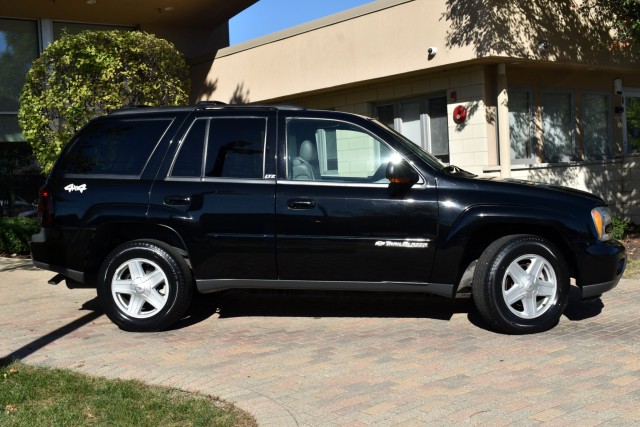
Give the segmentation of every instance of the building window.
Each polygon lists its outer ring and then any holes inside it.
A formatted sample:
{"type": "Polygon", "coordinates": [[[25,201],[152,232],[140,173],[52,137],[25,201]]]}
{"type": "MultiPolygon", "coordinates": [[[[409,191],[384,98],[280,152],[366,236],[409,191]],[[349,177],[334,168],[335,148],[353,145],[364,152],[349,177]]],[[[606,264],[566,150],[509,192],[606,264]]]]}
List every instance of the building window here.
{"type": "Polygon", "coordinates": [[[135,27],[125,26],[106,25],[98,24],[79,23],[59,22],[57,21],[52,23],[53,36],[53,40],[58,40],[62,35],[67,34],[73,35],[81,33],[83,31],[109,31],[113,30],[134,31],[135,27]]]}
{"type": "Polygon", "coordinates": [[[623,141],[626,151],[627,152],[636,153],[640,152],[640,89],[626,89],[624,93],[623,132],[623,141]]]}
{"type": "Polygon", "coordinates": [[[33,60],[37,58],[39,51],[38,26],[37,21],[10,19],[0,19],[0,142],[15,141],[22,140],[21,130],[18,124],[17,116],[19,105],[19,97],[25,82],[27,72],[30,68],[33,60]]]}
{"type": "Polygon", "coordinates": [[[576,159],[575,150],[575,112],[573,92],[543,92],[542,97],[543,146],[544,152],[544,160],[549,163],[564,162],[576,159]]]}
{"type": "Polygon", "coordinates": [[[433,96],[394,101],[387,103],[382,103],[375,106],[374,111],[375,116],[383,123],[394,129],[444,162],[449,163],[449,148],[447,106],[447,99],[445,95],[433,96]]]}
{"type": "Polygon", "coordinates": [[[511,159],[513,163],[529,163],[534,162],[536,157],[534,131],[532,109],[532,99],[530,91],[514,89],[509,91],[509,121],[511,152],[511,159]]]}
{"type": "Polygon", "coordinates": [[[583,146],[585,159],[604,159],[610,156],[610,144],[609,144],[611,132],[610,123],[610,107],[609,96],[606,94],[583,94],[582,99],[583,146]]]}

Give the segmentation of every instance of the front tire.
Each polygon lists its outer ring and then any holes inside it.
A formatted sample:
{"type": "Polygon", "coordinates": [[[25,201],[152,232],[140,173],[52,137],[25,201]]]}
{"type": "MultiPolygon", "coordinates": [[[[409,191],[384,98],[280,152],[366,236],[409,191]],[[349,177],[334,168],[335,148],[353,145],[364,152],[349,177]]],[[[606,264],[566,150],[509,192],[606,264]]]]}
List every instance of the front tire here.
{"type": "Polygon", "coordinates": [[[567,304],[569,295],[569,280],[565,261],[558,249],[546,239],[531,235],[514,235],[501,238],[492,243],[480,257],[474,275],[472,295],[476,306],[482,317],[498,331],[515,334],[535,333],[550,329],[557,324],[567,304]]]}
{"type": "Polygon", "coordinates": [[[184,258],[176,253],[171,247],[159,241],[145,240],[137,240],[120,245],[110,253],[103,263],[99,272],[97,286],[98,298],[107,316],[123,330],[135,332],[147,332],[165,329],[182,317],[188,308],[192,296],[193,282],[190,270],[184,258]]]}

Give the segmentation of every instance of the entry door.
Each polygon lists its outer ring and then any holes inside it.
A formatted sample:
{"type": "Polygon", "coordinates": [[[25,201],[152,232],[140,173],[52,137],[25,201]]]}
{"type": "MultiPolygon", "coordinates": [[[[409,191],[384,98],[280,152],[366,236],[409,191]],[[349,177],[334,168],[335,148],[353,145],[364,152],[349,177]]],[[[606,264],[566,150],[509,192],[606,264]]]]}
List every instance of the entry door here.
{"type": "Polygon", "coordinates": [[[374,282],[428,282],[434,252],[436,227],[436,196],[434,187],[421,182],[403,194],[393,194],[385,177],[387,163],[397,155],[392,148],[363,129],[348,123],[330,119],[298,118],[292,117],[286,123],[287,145],[287,173],[285,179],[278,180],[276,202],[276,224],[278,275],[280,279],[291,280],[374,282]]]}

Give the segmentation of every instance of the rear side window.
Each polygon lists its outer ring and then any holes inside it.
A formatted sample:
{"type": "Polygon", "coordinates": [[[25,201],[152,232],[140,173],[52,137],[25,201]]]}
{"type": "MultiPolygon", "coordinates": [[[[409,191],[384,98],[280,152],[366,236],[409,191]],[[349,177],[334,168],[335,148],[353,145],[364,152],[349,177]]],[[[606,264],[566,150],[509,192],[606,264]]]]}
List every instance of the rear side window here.
{"type": "Polygon", "coordinates": [[[264,150],[266,138],[266,119],[262,118],[212,118],[196,119],[182,142],[170,175],[176,177],[240,178],[249,179],[262,179],[264,164],[264,150]]]}
{"type": "Polygon", "coordinates": [[[123,120],[96,121],[88,125],[79,136],[62,161],[60,168],[61,172],[67,174],[128,175],[140,175],[148,159],[159,141],[171,123],[170,119],[123,120]]]}

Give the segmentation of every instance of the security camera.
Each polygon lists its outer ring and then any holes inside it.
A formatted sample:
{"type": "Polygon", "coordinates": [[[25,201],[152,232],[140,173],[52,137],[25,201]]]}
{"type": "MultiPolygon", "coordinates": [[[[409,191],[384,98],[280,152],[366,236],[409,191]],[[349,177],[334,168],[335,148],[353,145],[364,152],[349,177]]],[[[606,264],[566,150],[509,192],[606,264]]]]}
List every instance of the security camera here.
{"type": "Polygon", "coordinates": [[[428,53],[429,57],[434,57],[437,52],[437,47],[429,47],[428,49],[428,53]]]}

